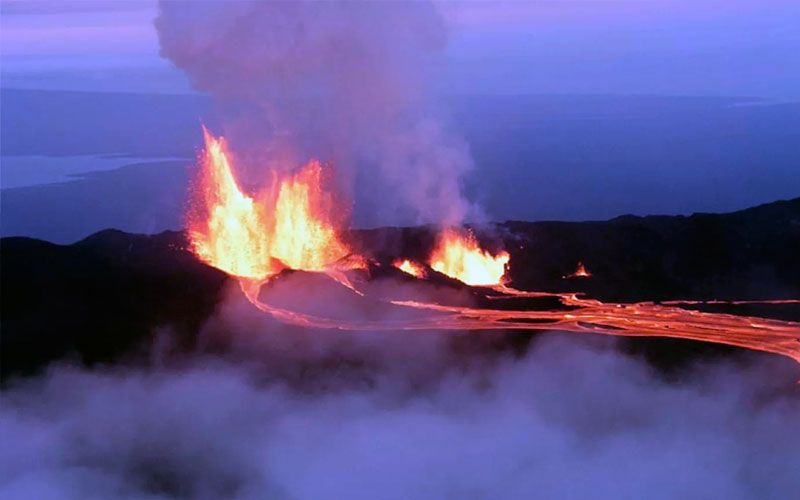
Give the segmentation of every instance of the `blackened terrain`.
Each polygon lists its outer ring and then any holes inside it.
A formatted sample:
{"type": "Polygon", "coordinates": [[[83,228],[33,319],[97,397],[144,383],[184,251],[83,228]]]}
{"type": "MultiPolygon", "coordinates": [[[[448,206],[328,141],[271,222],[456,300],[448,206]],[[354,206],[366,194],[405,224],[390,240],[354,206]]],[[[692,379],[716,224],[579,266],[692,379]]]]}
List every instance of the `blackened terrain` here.
{"type": "Polygon", "coordinates": [[[16,373],[32,373],[49,361],[69,356],[88,364],[112,361],[124,355],[133,356],[144,340],[160,328],[168,328],[174,337],[190,344],[191,339],[214,308],[227,275],[201,263],[185,249],[185,242],[182,233],[169,232],[151,236],[129,234],[107,229],[72,245],[62,246],[34,239],[13,237],[0,240],[0,266],[2,349],[1,367],[3,377],[16,373]]]}
{"type": "MultiPolygon", "coordinates": [[[[198,331],[214,310],[227,279],[224,274],[199,262],[187,249],[183,233],[167,232],[150,236],[107,230],[65,247],[30,238],[5,238],[0,241],[2,376],[35,372],[53,360],[71,356],[84,363],[108,362],[124,357],[133,358],[158,329],[168,329],[185,348],[191,348],[198,331]]],[[[497,226],[475,228],[484,245],[491,249],[506,248],[511,254],[512,285],[523,290],[578,291],[605,301],[631,301],[684,299],[755,299],[800,298],[800,197],[727,214],[697,214],[690,216],[621,217],[604,222],[508,222],[497,226]],[[579,260],[594,274],[589,278],[564,278],[574,271],[579,260]]],[[[434,245],[435,227],[389,228],[353,232],[363,251],[386,263],[399,256],[423,261],[434,245]]],[[[702,355],[726,355],[738,349],[675,339],[629,338],[622,342],[629,352],[641,354],[659,368],[672,368],[702,355]]],[[[800,305],[706,306],[720,311],[800,321],[800,305]]],[[[532,334],[515,332],[502,337],[511,349],[524,348],[532,334]]]]}
{"type": "MultiPolygon", "coordinates": [[[[623,216],[607,221],[577,222],[523,222],[511,221],[492,227],[476,227],[475,231],[484,247],[496,250],[504,247],[511,255],[511,284],[521,290],[580,291],[600,300],[628,302],[683,299],[726,300],[800,298],[800,197],[726,214],[694,214],[690,216],[623,216]],[[590,278],[570,278],[579,261],[593,274],[590,278]]],[[[397,255],[423,261],[435,244],[436,227],[419,228],[385,228],[359,232],[357,239],[363,242],[364,251],[388,260],[397,255]]]]}

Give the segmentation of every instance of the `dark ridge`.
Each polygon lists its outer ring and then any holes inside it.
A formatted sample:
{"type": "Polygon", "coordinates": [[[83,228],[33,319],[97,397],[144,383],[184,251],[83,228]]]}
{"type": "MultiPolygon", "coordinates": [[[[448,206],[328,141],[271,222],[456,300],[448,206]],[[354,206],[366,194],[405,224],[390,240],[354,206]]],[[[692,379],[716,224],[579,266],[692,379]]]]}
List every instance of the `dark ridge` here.
{"type": "MultiPolygon", "coordinates": [[[[68,246],[22,237],[0,238],[0,329],[0,376],[34,373],[52,361],[67,357],[88,364],[109,362],[142,354],[137,349],[160,329],[170,329],[185,350],[194,347],[199,329],[213,312],[228,276],[201,263],[187,249],[183,233],[170,231],[155,235],[135,235],[109,228],[68,246]]],[[[511,284],[519,289],[580,292],[605,301],[636,301],[690,299],[761,299],[800,298],[800,197],[727,214],[697,214],[687,217],[625,217],[603,222],[512,222],[476,229],[481,242],[489,248],[505,247],[511,254],[511,284]],[[579,260],[594,274],[592,278],[562,279],[574,270],[579,260]]],[[[399,277],[414,281],[387,265],[396,257],[424,260],[434,244],[435,228],[386,228],[352,232],[353,241],[361,242],[361,250],[384,262],[370,271],[373,279],[399,277]]],[[[666,371],[701,358],[724,356],[744,352],[735,348],[676,339],[624,338],[619,341],[627,351],[666,371]]],[[[800,321],[800,305],[707,306],[722,311],[800,321]]],[[[496,337],[501,348],[521,353],[538,333],[512,332],[496,337]]],[[[552,298],[485,301],[484,306],[512,308],[520,303],[538,307],[554,306],[552,298]]],[[[457,291],[464,286],[442,275],[431,273],[432,284],[457,291]]],[[[471,343],[473,336],[463,336],[461,343],[471,343]]]]}
{"type": "Polygon", "coordinates": [[[129,354],[158,328],[167,328],[187,345],[191,344],[200,327],[216,305],[221,288],[227,278],[223,273],[202,264],[186,251],[182,233],[168,232],[153,236],[133,235],[114,230],[103,231],[72,245],[57,245],[35,239],[14,237],[0,239],[0,300],[1,320],[0,373],[5,380],[9,375],[34,373],[52,360],[69,357],[87,364],[109,362],[129,354]]]}
{"type": "MultiPolygon", "coordinates": [[[[604,301],[626,302],[693,299],[742,300],[800,298],[800,197],[724,214],[694,214],[690,216],[625,216],[606,221],[574,222],[527,222],[511,221],[478,230],[482,243],[491,248],[499,238],[511,255],[511,285],[519,289],[561,292],[581,292],[604,301]],[[593,274],[590,278],[563,278],[574,272],[579,261],[593,274]]],[[[366,250],[378,254],[390,253],[393,249],[404,257],[420,259],[429,253],[433,245],[430,228],[382,228],[363,232],[366,250]],[[409,249],[407,241],[413,241],[422,246],[409,249]]],[[[800,319],[800,307],[787,306],[780,314],[800,319]]]]}

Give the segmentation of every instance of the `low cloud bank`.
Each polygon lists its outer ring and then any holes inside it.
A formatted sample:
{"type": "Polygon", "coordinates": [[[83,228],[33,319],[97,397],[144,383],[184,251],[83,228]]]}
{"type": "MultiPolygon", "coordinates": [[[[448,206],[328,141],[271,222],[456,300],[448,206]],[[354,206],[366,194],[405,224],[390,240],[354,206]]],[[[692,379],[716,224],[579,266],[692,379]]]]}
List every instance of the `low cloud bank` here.
{"type": "MultiPolygon", "coordinates": [[[[434,334],[412,336],[401,349],[403,334],[388,334],[387,344],[351,336],[336,356],[298,356],[293,368],[273,362],[286,354],[253,349],[250,356],[193,356],[174,367],[82,369],[58,365],[42,377],[21,382],[6,391],[0,415],[0,498],[248,499],[253,498],[327,499],[331,498],[787,498],[800,489],[800,403],[793,383],[798,373],[793,363],[768,355],[747,365],[726,363],[692,369],[683,382],[663,382],[642,362],[616,352],[613,338],[545,336],[522,357],[506,355],[469,363],[454,363],[434,334]]],[[[280,350],[303,349],[286,343],[280,350]]]]}

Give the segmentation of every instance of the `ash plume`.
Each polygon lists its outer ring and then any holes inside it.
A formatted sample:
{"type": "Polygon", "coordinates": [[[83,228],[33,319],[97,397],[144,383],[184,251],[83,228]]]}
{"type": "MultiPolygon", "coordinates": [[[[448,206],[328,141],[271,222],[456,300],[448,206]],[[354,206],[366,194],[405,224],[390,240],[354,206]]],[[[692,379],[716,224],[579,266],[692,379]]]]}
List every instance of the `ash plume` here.
{"type": "Polygon", "coordinates": [[[431,83],[441,62],[447,38],[445,23],[430,2],[346,2],[288,1],[184,2],[162,1],[156,24],[163,56],[185,71],[194,88],[213,95],[223,128],[246,179],[256,186],[267,178],[268,169],[288,170],[314,157],[335,162],[340,188],[356,201],[356,220],[365,225],[400,223],[458,223],[466,217],[480,217],[480,212],[461,195],[461,178],[473,165],[466,142],[447,127],[431,94],[431,83]]]}

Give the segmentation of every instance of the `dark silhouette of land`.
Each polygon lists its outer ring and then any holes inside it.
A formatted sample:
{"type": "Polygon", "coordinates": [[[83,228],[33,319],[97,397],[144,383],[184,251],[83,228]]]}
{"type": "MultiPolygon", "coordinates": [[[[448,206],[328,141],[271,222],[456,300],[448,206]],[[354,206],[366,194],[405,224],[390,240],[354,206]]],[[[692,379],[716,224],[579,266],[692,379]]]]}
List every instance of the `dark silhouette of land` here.
{"type": "MultiPolygon", "coordinates": [[[[181,349],[194,349],[200,328],[213,313],[226,284],[234,284],[227,275],[198,261],[187,249],[184,233],[168,231],[157,235],[139,235],[106,229],[72,245],[58,245],[30,238],[14,237],[0,239],[0,281],[2,377],[36,372],[51,361],[67,357],[86,364],[136,358],[159,329],[171,331],[181,349]]],[[[482,242],[488,249],[506,248],[511,254],[510,276],[516,289],[579,292],[601,300],[624,302],[687,299],[800,299],[800,197],[726,214],[697,214],[690,216],[625,216],[602,222],[512,222],[474,228],[482,242]],[[566,278],[581,260],[593,275],[587,278],[566,278]]],[[[400,256],[424,261],[434,243],[435,227],[354,230],[350,236],[358,250],[385,264],[400,256]]],[[[620,341],[627,351],[645,356],[654,365],[667,371],[702,356],[739,353],[741,349],[674,339],[628,338],[620,341]]],[[[800,305],[706,305],[707,310],[800,321],[800,305]]],[[[501,348],[523,349],[536,333],[495,333],[493,337],[501,348]]]]}

